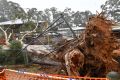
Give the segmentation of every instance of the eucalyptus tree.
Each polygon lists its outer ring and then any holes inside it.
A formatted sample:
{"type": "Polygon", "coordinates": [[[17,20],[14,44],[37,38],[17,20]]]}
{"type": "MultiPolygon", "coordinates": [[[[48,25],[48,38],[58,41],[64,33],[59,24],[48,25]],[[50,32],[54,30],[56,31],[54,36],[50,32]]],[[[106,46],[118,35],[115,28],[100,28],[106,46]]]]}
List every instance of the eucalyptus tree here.
{"type": "Polygon", "coordinates": [[[8,15],[9,9],[7,0],[0,0],[0,17],[1,21],[5,21],[3,20],[8,17],[8,15]]]}
{"type": "Polygon", "coordinates": [[[120,15],[119,17],[120,13],[120,0],[108,0],[104,3],[106,4],[101,5],[101,7],[103,11],[106,15],[107,16],[110,18],[111,18],[118,22],[120,21],[120,15]]]}
{"type": "MultiPolygon", "coordinates": [[[[0,10],[2,15],[0,15],[1,16],[3,16],[3,19],[5,17],[10,20],[15,21],[19,19],[20,20],[23,22],[22,28],[20,29],[21,31],[19,32],[24,32],[24,34],[20,35],[19,36],[19,41],[22,42],[24,42],[21,40],[23,40],[25,36],[31,33],[35,32],[38,27],[37,17],[38,17],[37,15],[38,13],[36,8],[29,9],[29,11],[25,12],[23,8],[17,3],[15,3],[11,1],[4,0],[0,0],[0,10]]],[[[12,30],[10,26],[6,27],[4,27],[0,26],[0,30],[2,31],[5,38],[6,45],[9,45],[9,42],[11,38],[14,33],[13,32],[13,28],[12,30]]],[[[13,26],[15,27],[17,26],[13,25],[12,24],[12,28],[13,26]]]]}
{"type": "MultiPolygon", "coordinates": [[[[20,7],[20,5],[11,1],[4,0],[0,0],[0,11],[2,15],[1,16],[0,14],[1,18],[5,19],[6,18],[9,20],[14,20],[23,18],[23,14],[24,16],[25,14],[24,10],[20,7]]],[[[10,26],[6,27],[0,26],[0,30],[2,31],[6,41],[5,41],[8,46],[9,42],[9,41],[13,33],[13,29],[10,28],[10,26]]]]}
{"type": "Polygon", "coordinates": [[[25,12],[23,8],[17,3],[15,3],[11,1],[9,1],[8,3],[9,9],[9,10],[8,14],[9,12],[8,16],[10,20],[19,19],[26,17],[25,16],[25,12]]]}
{"type": "Polygon", "coordinates": [[[90,11],[88,11],[82,12],[78,11],[74,13],[72,17],[73,19],[73,23],[75,26],[82,27],[80,26],[84,27],[89,17],[93,15],[90,11]]]}

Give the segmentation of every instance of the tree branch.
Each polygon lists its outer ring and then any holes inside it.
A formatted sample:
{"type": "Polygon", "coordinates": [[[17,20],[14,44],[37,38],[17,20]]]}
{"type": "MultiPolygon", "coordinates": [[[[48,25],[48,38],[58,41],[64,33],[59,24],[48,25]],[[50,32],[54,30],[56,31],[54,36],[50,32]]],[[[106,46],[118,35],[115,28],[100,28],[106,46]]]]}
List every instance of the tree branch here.
{"type": "Polygon", "coordinates": [[[6,32],[10,27],[10,26],[5,30],[6,32]]]}
{"type": "Polygon", "coordinates": [[[0,30],[4,33],[5,39],[6,41],[7,39],[7,32],[1,27],[0,26],[0,30]]]}
{"type": "Polygon", "coordinates": [[[34,32],[35,32],[38,27],[39,24],[38,21],[36,27],[32,30],[24,34],[20,40],[21,42],[23,40],[25,36],[34,32]]]}
{"type": "Polygon", "coordinates": [[[12,33],[10,33],[7,40],[9,41],[13,33],[13,31],[12,29],[12,33]]]}

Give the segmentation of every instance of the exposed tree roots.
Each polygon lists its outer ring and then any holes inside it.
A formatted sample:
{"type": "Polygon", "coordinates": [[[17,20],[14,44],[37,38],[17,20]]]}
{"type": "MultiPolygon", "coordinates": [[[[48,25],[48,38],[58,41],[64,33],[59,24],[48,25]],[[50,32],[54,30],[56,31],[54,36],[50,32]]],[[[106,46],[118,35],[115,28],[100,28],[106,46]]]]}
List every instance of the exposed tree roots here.
{"type": "Polygon", "coordinates": [[[61,49],[56,50],[56,54],[55,56],[57,60],[62,62],[66,64],[67,71],[69,75],[74,75],[79,76],[77,75],[84,76],[102,77],[105,77],[107,73],[111,71],[115,71],[120,72],[120,67],[119,62],[115,59],[119,56],[120,56],[119,44],[117,40],[112,34],[112,30],[111,26],[113,25],[111,21],[108,20],[101,14],[98,15],[94,16],[90,18],[86,26],[86,30],[83,33],[78,39],[74,39],[69,41],[63,41],[62,43],[60,42],[58,46],[65,45],[60,48],[61,49]]]}

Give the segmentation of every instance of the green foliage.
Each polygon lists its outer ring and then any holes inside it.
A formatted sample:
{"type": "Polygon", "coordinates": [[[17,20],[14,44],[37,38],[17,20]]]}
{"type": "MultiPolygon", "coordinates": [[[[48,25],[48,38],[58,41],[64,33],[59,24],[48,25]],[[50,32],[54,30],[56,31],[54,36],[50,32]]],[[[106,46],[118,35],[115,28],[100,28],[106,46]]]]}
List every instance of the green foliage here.
{"type": "Polygon", "coordinates": [[[35,23],[31,21],[30,21],[26,23],[25,23],[23,27],[22,28],[21,27],[22,31],[27,31],[25,30],[29,31],[33,30],[35,26],[35,23]]]}
{"type": "Polygon", "coordinates": [[[0,45],[0,49],[2,49],[2,45],[0,45]]]}
{"type": "Polygon", "coordinates": [[[2,49],[2,45],[0,45],[0,64],[6,64],[7,63],[6,59],[7,61],[8,55],[7,51],[2,49]]]}
{"type": "Polygon", "coordinates": [[[7,54],[1,51],[0,52],[0,64],[5,64],[6,62],[5,63],[7,56],[6,58],[7,54]]]}
{"type": "Polygon", "coordinates": [[[113,18],[115,21],[119,22],[120,20],[120,15],[119,17],[120,13],[120,6],[119,8],[120,4],[120,0],[108,0],[104,3],[106,4],[101,5],[101,8],[104,13],[108,16],[113,18]]]}
{"type": "Polygon", "coordinates": [[[16,40],[14,40],[10,42],[10,49],[14,51],[12,51],[13,53],[17,51],[17,53],[20,49],[21,51],[22,46],[21,42],[16,40]]]}
{"type": "MultiPolygon", "coordinates": [[[[22,7],[21,9],[21,6],[17,3],[10,1],[4,0],[0,0],[0,13],[1,11],[0,15],[2,18],[9,19],[19,19],[23,18],[21,19],[25,18],[23,16],[25,15],[25,11],[24,11],[22,7]]],[[[4,22],[4,19],[3,20],[4,22]]]]}
{"type": "Polygon", "coordinates": [[[23,53],[21,52],[22,46],[21,42],[16,40],[14,40],[10,42],[10,45],[9,56],[12,62],[10,63],[15,64],[23,63],[24,62],[23,53]],[[18,54],[19,52],[19,56],[18,54]]]}
{"type": "Polygon", "coordinates": [[[0,63],[2,64],[5,58],[5,54],[3,54],[2,49],[2,45],[0,45],[0,63]]]}
{"type": "Polygon", "coordinates": [[[20,52],[22,48],[22,46],[20,42],[18,41],[11,41],[10,48],[9,50],[3,50],[1,45],[0,47],[0,64],[20,64],[24,63],[23,53],[21,51],[21,54],[20,52]],[[19,52],[20,54],[18,55],[19,52]]]}

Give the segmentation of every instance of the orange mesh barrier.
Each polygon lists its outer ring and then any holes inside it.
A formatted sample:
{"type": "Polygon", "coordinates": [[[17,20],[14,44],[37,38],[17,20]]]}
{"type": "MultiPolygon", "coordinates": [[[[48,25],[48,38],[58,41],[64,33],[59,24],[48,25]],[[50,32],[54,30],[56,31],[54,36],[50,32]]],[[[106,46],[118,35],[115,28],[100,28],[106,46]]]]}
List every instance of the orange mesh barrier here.
{"type": "Polygon", "coordinates": [[[0,80],[6,80],[5,73],[4,69],[1,73],[0,71],[0,80]]]}
{"type": "Polygon", "coordinates": [[[83,77],[69,76],[56,75],[42,74],[37,74],[25,72],[23,72],[12,70],[7,69],[3,70],[0,74],[0,80],[109,80],[106,78],[97,78],[83,77]]]}

